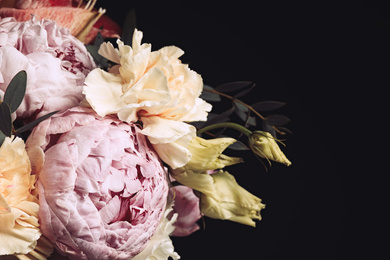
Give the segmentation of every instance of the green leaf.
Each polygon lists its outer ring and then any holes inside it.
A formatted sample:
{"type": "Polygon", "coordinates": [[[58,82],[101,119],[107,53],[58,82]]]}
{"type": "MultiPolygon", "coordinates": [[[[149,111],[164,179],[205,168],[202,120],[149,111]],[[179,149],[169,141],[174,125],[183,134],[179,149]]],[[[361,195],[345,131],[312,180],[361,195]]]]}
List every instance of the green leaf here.
{"type": "Polygon", "coordinates": [[[207,85],[204,85],[203,87],[203,91],[200,97],[201,98],[207,101],[214,102],[220,102],[221,100],[221,98],[219,94],[213,93],[206,90],[213,90],[215,89],[207,85]]]}
{"type": "Polygon", "coordinates": [[[256,126],[256,119],[253,115],[252,117],[249,108],[245,106],[238,102],[234,101],[233,103],[235,108],[235,112],[238,116],[240,119],[244,121],[246,126],[256,126]]]}
{"type": "Polygon", "coordinates": [[[230,120],[229,116],[234,112],[235,108],[233,107],[229,109],[220,114],[209,113],[209,115],[208,119],[204,125],[202,126],[205,127],[214,124],[219,123],[226,122],[230,120]]]}
{"type": "Polygon", "coordinates": [[[27,79],[27,75],[26,71],[22,70],[15,75],[9,84],[4,95],[4,99],[3,101],[8,104],[10,109],[11,113],[15,112],[21,103],[24,97],[26,89],[27,79]]]}
{"type": "Polygon", "coordinates": [[[123,27],[122,26],[123,30],[121,37],[121,38],[126,46],[127,45],[131,46],[132,44],[132,40],[134,31],[136,28],[136,16],[135,11],[133,8],[131,11],[127,13],[123,27]]]}
{"type": "Polygon", "coordinates": [[[266,123],[272,126],[281,126],[286,124],[290,122],[292,120],[286,116],[279,114],[273,114],[275,115],[270,115],[265,118],[266,123]]]}
{"type": "Polygon", "coordinates": [[[16,130],[16,134],[19,134],[24,132],[32,128],[37,125],[41,122],[55,114],[59,112],[59,110],[47,114],[25,125],[16,130]]]}
{"type": "Polygon", "coordinates": [[[238,99],[244,96],[250,92],[252,90],[253,90],[256,85],[255,83],[252,83],[251,86],[238,93],[233,97],[237,99],[238,99]]]}
{"type": "Polygon", "coordinates": [[[229,146],[228,147],[228,148],[233,150],[240,151],[250,150],[250,149],[247,145],[242,142],[238,140],[235,140],[237,141],[229,146]]]}
{"type": "Polygon", "coordinates": [[[279,108],[287,104],[285,102],[273,101],[259,101],[261,102],[257,102],[251,105],[251,107],[257,111],[262,112],[267,111],[271,111],[279,108]]]}
{"type": "Polygon", "coordinates": [[[3,143],[6,137],[6,135],[4,135],[4,134],[1,130],[0,133],[0,148],[3,143]]]}
{"type": "Polygon", "coordinates": [[[3,102],[0,105],[0,131],[5,135],[9,137],[11,136],[12,132],[12,119],[9,105],[7,103],[3,102]]]}
{"type": "Polygon", "coordinates": [[[85,46],[88,51],[91,55],[96,63],[99,64],[102,69],[105,69],[109,67],[109,61],[98,53],[100,46],[94,45],[87,45],[85,46]]]}

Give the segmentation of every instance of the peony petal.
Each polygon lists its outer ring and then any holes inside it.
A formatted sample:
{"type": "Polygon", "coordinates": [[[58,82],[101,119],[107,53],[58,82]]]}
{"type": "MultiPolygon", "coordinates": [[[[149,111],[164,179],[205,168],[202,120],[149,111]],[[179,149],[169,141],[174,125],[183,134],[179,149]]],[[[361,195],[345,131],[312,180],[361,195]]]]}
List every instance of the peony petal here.
{"type": "Polygon", "coordinates": [[[199,206],[199,199],[194,193],[192,189],[188,187],[183,185],[179,185],[170,190],[173,198],[174,196],[174,212],[178,214],[177,220],[174,224],[175,229],[171,236],[187,236],[198,230],[200,228],[197,222],[202,216],[199,206]]]}
{"type": "Polygon", "coordinates": [[[120,211],[121,207],[121,202],[118,196],[114,196],[102,209],[100,209],[99,213],[104,224],[108,224],[114,220],[118,215],[120,211]]]}

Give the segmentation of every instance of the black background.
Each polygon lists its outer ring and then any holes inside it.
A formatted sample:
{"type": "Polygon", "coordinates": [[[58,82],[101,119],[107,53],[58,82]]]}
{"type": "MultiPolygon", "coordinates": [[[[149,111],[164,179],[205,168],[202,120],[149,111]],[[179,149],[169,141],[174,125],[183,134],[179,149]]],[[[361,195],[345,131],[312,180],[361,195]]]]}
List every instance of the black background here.
{"type": "Polygon", "coordinates": [[[228,169],[236,178],[239,184],[262,199],[267,206],[262,212],[263,220],[254,228],[230,222],[205,218],[205,228],[188,237],[173,239],[176,251],[185,259],[353,259],[358,256],[364,259],[383,259],[387,234],[382,223],[388,206],[388,167],[382,166],[388,154],[387,140],[389,127],[385,124],[388,119],[387,101],[389,81],[390,18],[389,5],[376,1],[227,1],[220,2],[178,1],[131,1],[125,6],[123,1],[101,1],[97,4],[107,9],[107,14],[122,25],[126,12],[134,7],[137,15],[137,27],[144,32],[143,42],[151,43],[154,50],[167,45],[175,45],[186,51],[182,60],[201,75],[205,83],[212,86],[231,81],[247,80],[256,82],[257,88],[243,100],[249,103],[262,100],[276,100],[288,103],[280,112],[293,119],[287,126],[295,133],[287,136],[285,154],[294,164],[289,167],[275,164],[267,173],[250,153],[244,154],[246,162],[245,167],[228,169]]]}

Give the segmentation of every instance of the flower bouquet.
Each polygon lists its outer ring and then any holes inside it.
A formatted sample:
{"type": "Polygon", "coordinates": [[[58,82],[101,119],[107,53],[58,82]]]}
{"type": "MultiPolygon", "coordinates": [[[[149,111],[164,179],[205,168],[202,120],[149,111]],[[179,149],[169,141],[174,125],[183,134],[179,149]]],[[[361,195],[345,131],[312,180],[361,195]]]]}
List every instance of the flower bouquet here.
{"type": "Polygon", "coordinates": [[[204,84],[201,76],[179,60],[184,52],[176,46],[168,46],[154,51],[151,44],[142,43],[143,33],[135,28],[131,14],[126,25],[122,29],[104,15],[104,10],[94,8],[96,1],[1,1],[0,40],[0,145],[0,255],[12,255],[20,259],[47,259],[53,254],[74,259],[180,259],[169,236],[188,236],[200,228],[197,222],[204,216],[255,226],[255,220],[261,220],[260,212],[265,206],[260,199],[242,188],[225,167],[243,162],[242,158],[225,155],[225,149],[250,150],[262,160],[291,164],[279,147],[277,136],[286,132],[287,117],[280,115],[262,116],[260,112],[279,108],[285,103],[264,101],[249,105],[239,99],[256,86],[250,82],[236,82],[224,84],[214,88],[204,84]],[[223,99],[232,102],[232,108],[214,115],[210,102],[219,102],[223,99]],[[242,122],[238,123],[227,120],[234,112],[242,122]],[[262,130],[249,130],[256,127],[258,121],[262,122],[262,130]]]}

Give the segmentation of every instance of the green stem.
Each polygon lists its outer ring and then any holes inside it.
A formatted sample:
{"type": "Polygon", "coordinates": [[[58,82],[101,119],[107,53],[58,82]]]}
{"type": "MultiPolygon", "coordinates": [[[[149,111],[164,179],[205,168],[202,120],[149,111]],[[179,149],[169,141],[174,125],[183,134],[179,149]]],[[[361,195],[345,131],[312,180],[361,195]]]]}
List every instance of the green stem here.
{"type": "Polygon", "coordinates": [[[198,135],[203,133],[209,131],[220,128],[231,128],[240,132],[249,137],[252,133],[253,132],[243,126],[236,123],[229,122],[225,122],[223,123],[219,123],[208,126],[205,127],[198,130],[197,133],[198,135]]]}

